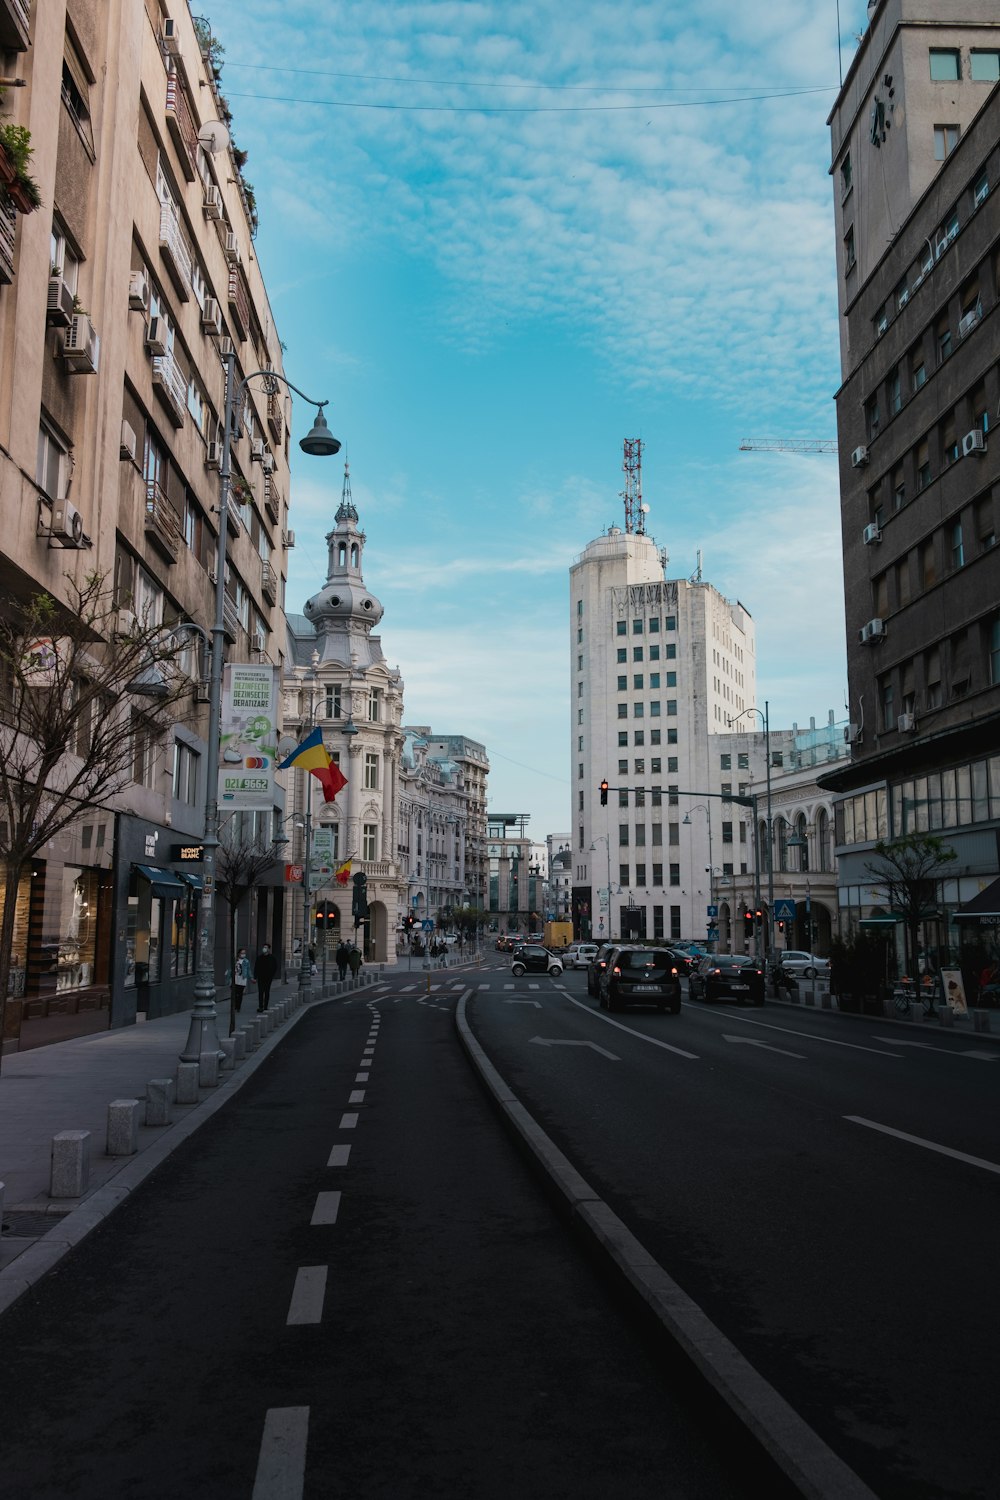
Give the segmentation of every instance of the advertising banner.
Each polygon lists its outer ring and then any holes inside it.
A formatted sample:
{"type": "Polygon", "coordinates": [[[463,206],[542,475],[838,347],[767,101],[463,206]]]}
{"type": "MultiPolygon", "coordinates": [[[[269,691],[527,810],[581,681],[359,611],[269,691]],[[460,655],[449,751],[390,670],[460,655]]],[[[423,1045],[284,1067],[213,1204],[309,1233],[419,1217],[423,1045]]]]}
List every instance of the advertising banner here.
{"type": "Polygon", "coordinates": [[[968,1010],[963,978],[961,970],[955,969],[941,969],[941,975],[944,992],[944,998],[955,1014],[966,1015],[968,1010]]]}
{"type": "Polygon", "coordinates": [[[333,844],[334,830],[330,827],[320,827],[312,830],[312,855],[310,863],[310,885],[315,891],[328,882],[334,871],[334,853],[333,844]]]}
{"type": "Polygon", "coordinates": [[[225,665],[221,711],[218,797],[220,813],[235,810],[259,811],[272,809],[275,801],[276,725],[278,698],[278,667],[268,664],[233,663],[225,665]]]}

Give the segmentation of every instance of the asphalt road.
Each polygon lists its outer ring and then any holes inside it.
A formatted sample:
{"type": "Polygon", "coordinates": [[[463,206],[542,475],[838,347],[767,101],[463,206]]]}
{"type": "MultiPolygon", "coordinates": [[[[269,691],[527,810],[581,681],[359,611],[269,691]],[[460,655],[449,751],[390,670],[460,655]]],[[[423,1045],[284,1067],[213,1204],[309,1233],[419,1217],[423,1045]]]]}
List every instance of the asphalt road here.
{"type": "MultiPolygon", "coordinates": [[[[704,1500],[780,1494],[696,1395],[690,1374],[642,1337],[610,1295],[502,1129],[455,1036],[451,977],[430,995],[421,977],[402,975],[389,987],[310,1010],[258,1072],[112,1216],[0,1320],[0,1410],[3,1414],[0,1494],[39,1500],[202,1497],[265,1500],[429,1497],[700,1497],[704,1500]]],[[[520,1020],[498,990],[497,1009],[520,1053],[520,1020]]],[[[567,1000],[545,994],[546,1024],[550,1002],[572,1017],[567,1000]]]]}
{"type": "Polygon", "coordinates": [[[995,1437],[1000,1368],[996,1331],[1000,1323],[1000,1182],[1000,1047],[933,1028],[902,1027],[786,1006],[684,1005],[678,1018],[640,1009],[612,1017],[598,1011],[579,973],[500,989],[509,974],[483,979],[468,1009],[474,1034],[519,1098],[658,1260],[813,1427],[884,1500],[1000,1495],[1000,1464],[995,1437]]]}

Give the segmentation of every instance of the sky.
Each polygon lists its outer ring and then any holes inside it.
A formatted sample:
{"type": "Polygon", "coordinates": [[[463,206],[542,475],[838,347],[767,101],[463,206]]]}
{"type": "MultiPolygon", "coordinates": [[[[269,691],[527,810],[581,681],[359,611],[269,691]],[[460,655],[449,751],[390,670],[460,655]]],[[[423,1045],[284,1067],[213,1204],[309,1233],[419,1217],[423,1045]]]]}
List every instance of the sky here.
{"type": "MultiPolygon", "coordinates": [[[[222,81],[261,215],[256,246],[291,382],[320,400],[350,462],[352,493],[366,537],[364,579],[386,610],[379,630],[386,659],[403,673],[405,721],[483,741],[490,759],[489,810],[530,813],[532,838],[572,828],[569,567],[593,538],[624,520],[623,440],[642,438],[647,530],[669,554],[668,577],[701,576],[749,610],[757,626],[758,702],[768,699],[773,729],[847,715],[837,456],[739,451],[742,438],[834,438],[839,361],[828,119],[839,81],[837,0],[658,0],[505,0],[202,0],[225,56],[222,81]]],[[[290,507],[298,545],[290,555],[286,607],[294,613],[326,580],[326,542],[343,487],[343,459],[313,460],[294,450],[290,507]]],[[[847,70],[865,21],[865,0],[840,0],[842,69],[847,70]]],[[[297,401],[294,437],[307,431],[313,413],[297,401]]]]}

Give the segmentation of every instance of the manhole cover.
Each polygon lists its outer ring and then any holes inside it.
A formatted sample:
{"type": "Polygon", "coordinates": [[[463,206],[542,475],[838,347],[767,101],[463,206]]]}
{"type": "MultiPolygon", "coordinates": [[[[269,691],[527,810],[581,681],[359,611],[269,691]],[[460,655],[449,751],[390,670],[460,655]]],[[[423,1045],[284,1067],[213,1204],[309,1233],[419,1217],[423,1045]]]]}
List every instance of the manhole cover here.
{"type": "Polygon", "coordinates": [[[42,1212],[24,1211],[26,1212],[8,1212],[3,1216],[2,1229],[3,1235],[12,1238],[36,1238],[41,1237],[60,1224],[64,1214],[50,1214],[42,1212]]]}

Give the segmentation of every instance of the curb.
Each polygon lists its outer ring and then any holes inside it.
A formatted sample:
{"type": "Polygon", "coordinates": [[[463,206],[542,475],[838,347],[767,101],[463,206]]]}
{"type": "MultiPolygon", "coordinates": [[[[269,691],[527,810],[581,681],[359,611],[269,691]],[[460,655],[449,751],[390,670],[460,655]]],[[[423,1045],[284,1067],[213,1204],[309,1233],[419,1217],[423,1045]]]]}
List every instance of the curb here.
{"type": "Polygon", "coordinates": [[[532,1153],[534,1160],[562,1197],[575,1221],[579,1223],[619,1276],[637,1293],[670,1338],[692,1362],[706,1382],[776,1465],[808,1500],[878,1500],[873,1491],[834,1453],[677,1284],[563,1154],[514,1095],[471,1032],[465,1011],[471,992],[466,989],[457,1001],[455,1019],[460,1041],[508,1125],[532,1153]]]}

